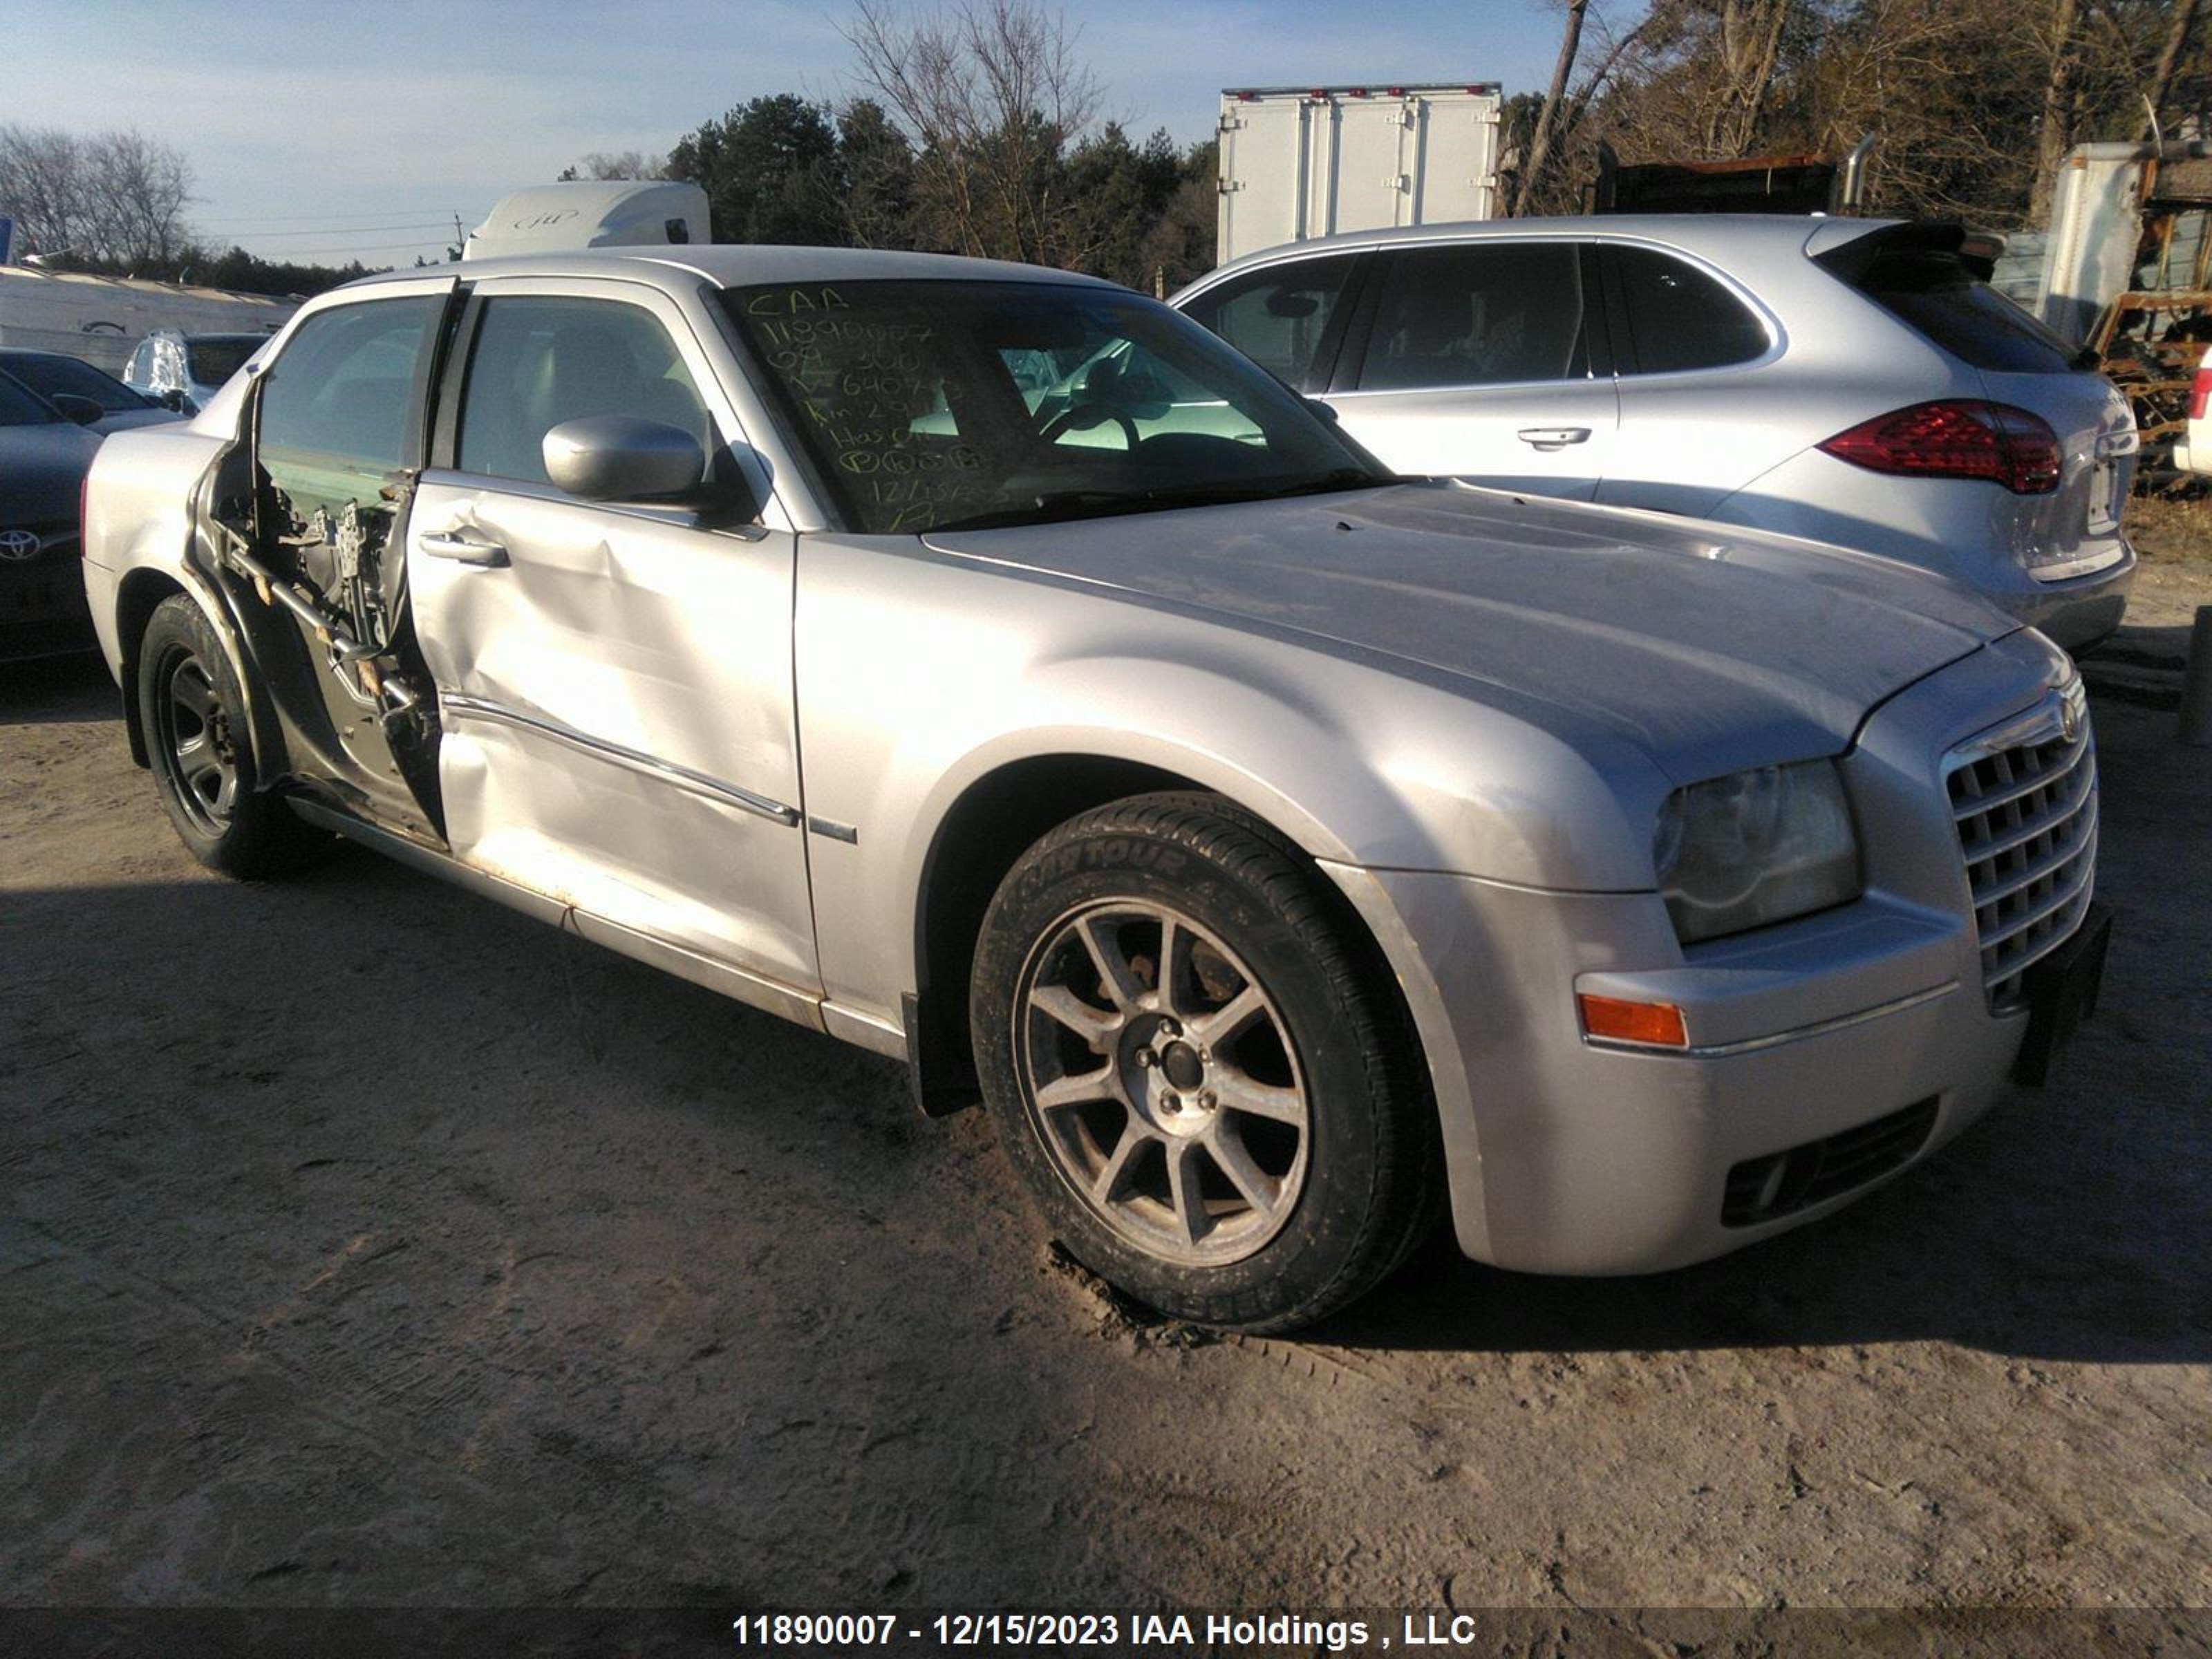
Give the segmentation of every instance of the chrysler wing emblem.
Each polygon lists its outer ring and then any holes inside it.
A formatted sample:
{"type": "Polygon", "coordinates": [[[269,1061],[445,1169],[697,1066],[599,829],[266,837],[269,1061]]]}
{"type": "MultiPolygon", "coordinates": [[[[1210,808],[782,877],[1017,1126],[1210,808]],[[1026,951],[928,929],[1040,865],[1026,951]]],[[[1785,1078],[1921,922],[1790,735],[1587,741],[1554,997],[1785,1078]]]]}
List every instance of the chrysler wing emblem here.
{"type": "Polygon", "coordinates": [[[27,561],[36,556],[42,547],[41,538],[34,532],[21,530],[0,531],[0,558],[15,562],[27,561]]]}
{"type": "Polygon", "coordinates": [[[2081,732],[2083,714],[2081,709],[2071,696],[2061,698],[2060,711],[2061,735],[2066,743],[2070,744],[2079,740],[2081,732]]]}

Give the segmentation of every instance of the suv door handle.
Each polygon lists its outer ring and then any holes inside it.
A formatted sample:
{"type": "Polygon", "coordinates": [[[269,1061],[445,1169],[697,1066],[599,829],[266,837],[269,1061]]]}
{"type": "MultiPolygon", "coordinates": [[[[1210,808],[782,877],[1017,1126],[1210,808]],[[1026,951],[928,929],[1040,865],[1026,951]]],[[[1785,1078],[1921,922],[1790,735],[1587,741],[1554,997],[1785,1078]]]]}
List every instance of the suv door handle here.
{"type": "Polygon", "coordinates": [[[1516,433],[1518,439],[1539,450],[1554,451],[1588,441],[1591,434],[1591,428],[1573,427],[1524,428],[1516,433]]]}
{"type": "Polygon", "coordinates": [[[426,555],[480,568],[502,568],[510,563],[507,550],[502,544],[470,535],[459,526],[447,532],[422,534],[417,544],[426,555]]]}

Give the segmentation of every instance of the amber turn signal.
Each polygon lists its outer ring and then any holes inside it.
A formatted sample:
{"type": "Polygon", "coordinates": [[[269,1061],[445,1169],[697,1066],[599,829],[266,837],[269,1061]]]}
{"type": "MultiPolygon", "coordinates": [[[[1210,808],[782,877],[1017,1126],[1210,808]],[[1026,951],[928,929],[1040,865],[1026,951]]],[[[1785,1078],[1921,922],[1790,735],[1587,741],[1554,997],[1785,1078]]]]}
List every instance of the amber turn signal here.
{"type": "Polygon", "coordinates": [[[1591,1037],[1660,1047],[1685,1048],[1688,1045],[1682,1010],[1672,1004],[1638,1002],[1580,994],[1577,999],[1583,1030],[1591,1037]]]}

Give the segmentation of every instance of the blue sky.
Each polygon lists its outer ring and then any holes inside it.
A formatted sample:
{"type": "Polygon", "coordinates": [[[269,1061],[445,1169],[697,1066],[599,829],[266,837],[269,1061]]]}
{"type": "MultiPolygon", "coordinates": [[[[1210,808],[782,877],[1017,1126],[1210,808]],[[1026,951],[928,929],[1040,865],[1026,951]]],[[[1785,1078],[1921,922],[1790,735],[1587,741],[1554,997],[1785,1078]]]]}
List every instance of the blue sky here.
{"type": "MultiPolygon", "coordinates": [[[[849,12],[843,0],[647,0],[588,6],[505,0],[373,0],[359,6],[301,0],[0,0],[0,120],[86,130],[131,125],[182,150],[197,174],[192,219],[211,242],[236,242],[264,257],[404,264],[451,240],[453,216],[472,226],[506,190],[550,179],[569,161],[591,150],[664,150],[686,131],[756,94],[789,90],[833,101],[850,94],[851,52],[836,27],[849,12]]],[[[1208,131],[1223,86],[1494,79],[1511,91],[1541,85],[1556,48],[1559,12],[1550,0],[1130,0],[1074,3],[1081,52],[1107,88],[1106,109],[1140,132],[1162,125],[1184,141],[1208,131]]]]}

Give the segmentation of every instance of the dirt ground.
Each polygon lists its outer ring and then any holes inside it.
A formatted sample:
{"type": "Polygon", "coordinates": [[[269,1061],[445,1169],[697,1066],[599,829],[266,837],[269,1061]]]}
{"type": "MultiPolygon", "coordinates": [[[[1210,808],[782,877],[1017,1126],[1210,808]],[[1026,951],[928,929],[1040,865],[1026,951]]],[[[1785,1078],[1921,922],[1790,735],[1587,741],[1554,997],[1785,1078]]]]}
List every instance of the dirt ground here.
{"type": "Polygon", "coordinates": [[[2212,1599],[2212,751],[2175,747],[2170,713],[2099,699],[2107,823],[2101,889],[2122,910],[2103,1009],[2051,1088],[2018,1094],[1953,1149],[1836,1218],[1706,1267],[1638,1281],[1553,1281],[1496,1273],[1434,1248],[1370,1302],[1304,1341],[1209,1341],[1133,1322],[1047,1252],[979,1114],[924,1123],[894,1066],[742,1009],[357,851],[285,885],[233,885],[188,861],[130,759],[105,674],[82,662],[0,673],[0,1604],[963,1606],[2203,1607],[2212,1599]]]}
{"type": "Polygon", "coordinates": [[[2212,488],[2183,497],[2138,498],[2131,501],[2125,527],[2140,556],[2136,581],[2130,593],[2124,638],[2114,643],[2152,654],[2178,668],[2184,658],[2195,608],[2212,603],[2212,488]]]}

